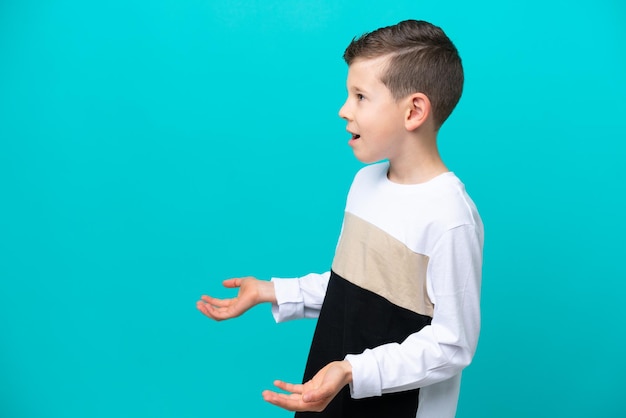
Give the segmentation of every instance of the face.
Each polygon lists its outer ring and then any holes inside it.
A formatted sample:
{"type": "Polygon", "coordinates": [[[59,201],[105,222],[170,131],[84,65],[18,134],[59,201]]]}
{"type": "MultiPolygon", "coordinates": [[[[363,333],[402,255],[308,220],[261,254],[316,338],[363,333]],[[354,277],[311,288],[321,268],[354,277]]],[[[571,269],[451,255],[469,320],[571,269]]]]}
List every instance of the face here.
{"type": "Polygon", "coordinates": [[[386,57],[371,59],[358,59],[349,66],[347,81],[348,98],[339,112],[339,116],[347,121],[346,129],[351,135],[349,143],[357,159],[364,163],[371,163],[386,159],[393,160],[401,155],[406,131],[404,123],[404,114],[401,101],[395,101],[389,90],[380,80],[380,74],[386,62],[386,57]]]}

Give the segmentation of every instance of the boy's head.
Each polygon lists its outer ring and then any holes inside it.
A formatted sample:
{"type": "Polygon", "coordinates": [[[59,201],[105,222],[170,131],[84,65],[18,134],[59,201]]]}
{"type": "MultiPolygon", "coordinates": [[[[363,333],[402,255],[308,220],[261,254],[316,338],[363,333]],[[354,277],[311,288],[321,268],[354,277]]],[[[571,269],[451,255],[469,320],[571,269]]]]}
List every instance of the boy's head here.
{"type": "Polygon", "coordinates": [[[423,93],[430,100],[435,128],[438,129],[449,116],[461,97],[464,79],[461,59],[455,46],[440,28],[424,21],[409,20],[390,26],[381,28],[354,39],[346,49],[343,56],[348,66],[358,60],[389,56],[387,63],[380,75],[381,82],[388,88],[395,100],[399,100],[413,93],[423,93]]]}

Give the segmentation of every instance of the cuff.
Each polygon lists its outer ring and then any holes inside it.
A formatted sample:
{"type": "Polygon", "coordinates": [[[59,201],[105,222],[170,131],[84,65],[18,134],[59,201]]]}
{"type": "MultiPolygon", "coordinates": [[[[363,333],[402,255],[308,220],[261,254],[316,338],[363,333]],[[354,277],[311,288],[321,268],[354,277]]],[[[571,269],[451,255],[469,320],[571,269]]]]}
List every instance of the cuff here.
{"type": "Polygon", "coordinates": [[[277,303],[272,305],[272,314],[276,322],[282,322],[295,319],[304,318],[304,304],[302,294],[298,280],[290,279],[273,278],[270,280],[274,283],[275,293],[277,303]]]}
{"type": "Polygon", "coordinates": [[[355,399],[377,396],[381,396],[382,392],[380,373],[377,365],[377,361],[372,350],[367,349],[362,354],[356,355],[348,355],[344,358],[352,365],[352,383],[350,383],[350,389],[351,397],[355,399]]]}

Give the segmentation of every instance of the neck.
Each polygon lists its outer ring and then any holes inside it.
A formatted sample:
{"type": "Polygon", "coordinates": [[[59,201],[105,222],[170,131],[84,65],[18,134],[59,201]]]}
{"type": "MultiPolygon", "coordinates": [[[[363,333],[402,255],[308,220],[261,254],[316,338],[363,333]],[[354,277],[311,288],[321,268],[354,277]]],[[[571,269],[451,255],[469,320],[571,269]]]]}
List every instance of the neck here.
{"type": "Polygon", "coordinates": [[[390,158],[388,176],[389,180],[395,183],[404,184],[417,184],[426,182],[439,175],[449,171],[441,159],[436,143],[436,133],[429,137],[417,137],[408,139],[406,148],[395,158],[390,158]]]}

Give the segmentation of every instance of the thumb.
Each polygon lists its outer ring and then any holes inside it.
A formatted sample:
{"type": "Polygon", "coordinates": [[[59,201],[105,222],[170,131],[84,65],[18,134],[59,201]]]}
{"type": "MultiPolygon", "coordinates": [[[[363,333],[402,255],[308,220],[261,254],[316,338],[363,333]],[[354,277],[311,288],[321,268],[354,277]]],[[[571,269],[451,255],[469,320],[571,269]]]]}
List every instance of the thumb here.
{"type": "Polygon", "coordinates": [[[232,279],[227,279],[223,281],[223,286],[227,288],[237,288],[241,286],[242,279],[238,278],[230,278],[232,279]]]}

